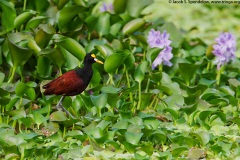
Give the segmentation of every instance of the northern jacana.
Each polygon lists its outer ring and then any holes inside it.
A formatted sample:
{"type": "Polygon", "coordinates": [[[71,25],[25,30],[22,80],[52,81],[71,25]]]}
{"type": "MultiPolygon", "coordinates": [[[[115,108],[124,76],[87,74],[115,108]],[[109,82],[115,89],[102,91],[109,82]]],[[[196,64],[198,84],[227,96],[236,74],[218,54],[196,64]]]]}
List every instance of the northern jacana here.
{"type": "Polygon", "coordinates": [[[99,60],[98,60],[94,54],[89,53],[85,56],[84,61],[84,66],[83,68],[79,68],[67,72],[43,86],[44,90],[45,88],[44,95],[51,95],[53,94],[58,95],[62,95],[61,99],[60,100],[57,104],[56,106],[57,110],[64,110],[67,114],[68,115],[73,116],[63,107],[62,102],[64,100],[65,96],[74,96],[79,94],[83,92],[87,87],[93,75],[92,63],[96,62],[102,64],[104,63],[99,60]]]}

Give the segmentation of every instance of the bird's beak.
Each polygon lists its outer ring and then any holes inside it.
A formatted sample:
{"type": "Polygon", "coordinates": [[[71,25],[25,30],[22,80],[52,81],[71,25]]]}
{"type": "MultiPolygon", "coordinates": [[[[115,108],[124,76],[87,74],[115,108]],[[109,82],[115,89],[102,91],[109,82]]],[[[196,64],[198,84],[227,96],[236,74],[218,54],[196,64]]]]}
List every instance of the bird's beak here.
{"type": "Polygon", "coordinates": [[[95,55],[93,54],[90,55],[94,58],[94,61],[98,63],[103,64],[103,62],[97,59],[95,55]]]}
{"type": "Polygon", "coordinates": [[[93,59],[98,63],[102,64],[104,63],[96,58],[93,59]]]}

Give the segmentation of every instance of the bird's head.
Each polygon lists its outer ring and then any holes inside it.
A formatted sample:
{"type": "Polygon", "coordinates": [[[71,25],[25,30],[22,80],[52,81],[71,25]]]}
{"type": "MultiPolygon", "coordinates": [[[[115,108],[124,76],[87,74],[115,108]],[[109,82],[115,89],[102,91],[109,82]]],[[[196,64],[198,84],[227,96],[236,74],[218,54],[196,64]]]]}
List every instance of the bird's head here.
{"type": "Polygon", "coordinates": [[[97,59],[95,55],[96,54],[90,53],[89,53],[85,56],[84,60],[84,64],[88,63],[91,64],[95,62],[102,64],[103,64],[103,62],[97,59]]]}

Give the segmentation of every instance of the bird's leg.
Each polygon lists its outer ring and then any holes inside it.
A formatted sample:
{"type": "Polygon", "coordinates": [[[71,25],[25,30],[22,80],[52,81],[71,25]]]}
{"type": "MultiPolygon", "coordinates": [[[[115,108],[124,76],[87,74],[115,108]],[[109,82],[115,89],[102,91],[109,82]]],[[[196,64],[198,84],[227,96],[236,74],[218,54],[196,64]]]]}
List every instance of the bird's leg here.
{"type": "Polygon", "coordinates": [[[66,112],[66,115],[68,115],[72,117],[73,118],[74,118],[71,113],[70,113],[63,107],[62,103],[65,97],[66,96],[62,96],[58,103],[57,103],[56,107],[58,111],[62,111],[66,112]]]}
{"type": "Polygon", "coordinates": [[[58,103],[57,103],[56,107],[58,111],[60,111],[65,110],[62,108],[64,108],[62,104],[63,99],[64,101],[65,96],[62,96],[58,103]]]}

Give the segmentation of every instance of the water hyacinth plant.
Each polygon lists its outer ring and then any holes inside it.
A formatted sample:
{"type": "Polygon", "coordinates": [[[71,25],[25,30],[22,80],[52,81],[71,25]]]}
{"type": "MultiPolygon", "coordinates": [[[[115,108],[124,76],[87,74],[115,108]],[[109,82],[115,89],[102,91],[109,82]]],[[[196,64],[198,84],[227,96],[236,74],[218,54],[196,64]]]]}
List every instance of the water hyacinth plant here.
{"type": "Polygon", "coordinates": [[[223,32],[225,33],[221,33],[215,40],[217,44],[213,45],[214,50],[212,52],[216,57],[215,64],[217,64],[217,68],[220,69],[221,66],[225,64],[226,64],[232,60],[234,60],[236,57],[235,53],[236,51],[236,39],[233,34],[232,34],[228,32],[223,32]]]}
{"type": "MultiPolygon", "coordinates": [[[[0,159],[10,160],[15,159],[19,160],[83,159],[152,159],[170,160],[174,159],[189,160],[207,159],[212,160],[231,160],[240,159],[239,139],[240,135],[240,60],[237,55],[239,39],[237,34],[221,33],[227,30],[237,33],[238,29],[240,5],[232,5],[220,6],[208,4],[179,4],[169,5],[169,1],[157,0],[31,0],[0,0],[0,137],[0,159]],[[75,96],[67,96],[62,104],[73,117],[69,116],[55,108],[61,96],[44,96],[43,86],[50,81],[78,67],[84,67],[84,57],[90,51],[105,64],[92,64],[93,76],[86,90],[75,96]],[[227,18],[228,22],[217,20],[221,17],[227,18]],[[209,46],[207,44],[214,42],[216,38],[216,44],[209,46]],[[210,61],[213,55],[216,61],[210,61]]],[[[66,82],[71,80],[67,78],[55,86],[59,89],[69,89],[74,85],[66,82]]],[[[76,73],[67,77],[76,80],[76,73]]],[[[92,72],[86,69],[84,75],[92,72]]]]}
{"type": "Polygon", "coordinates": [[[172,47],[170,46],[171,42],[169,39],[170,34],[165,31],[161,34],[160,31],[156,31],[153,29],[151,29],[148,35],[148,39],[147,40],[150,47],[152,48],[156,47],[162,49],[161,51],[156,58],[152,64],[152,70],[153,70],[159,65],[163,63],[163,65],[172,66],[172,63],[169,61],[172,59],[173,55],[171,51],[172,51],[172,47]]]}
{"type": "Polygon", "coordinates": [[[216,39],[215,38],[216,44],[213,45],[213,49],[215,49],[211,52],[215,55],[216,59],[214,62],[216,65],[217,63],[217,75],[216,77],[217,83],[219,86],[220,82],[221,74],[222,70],[222,66],[228,63],[236,58],[235,51],[236,53],[236,39],[233,34],[232,34],[228,32],[223,32],[225,33],[221,33],[216,39]]]}

